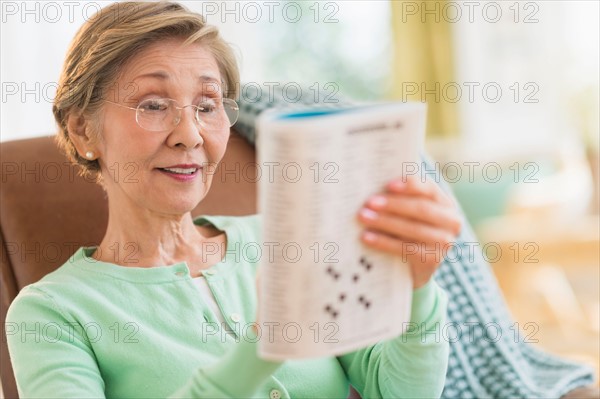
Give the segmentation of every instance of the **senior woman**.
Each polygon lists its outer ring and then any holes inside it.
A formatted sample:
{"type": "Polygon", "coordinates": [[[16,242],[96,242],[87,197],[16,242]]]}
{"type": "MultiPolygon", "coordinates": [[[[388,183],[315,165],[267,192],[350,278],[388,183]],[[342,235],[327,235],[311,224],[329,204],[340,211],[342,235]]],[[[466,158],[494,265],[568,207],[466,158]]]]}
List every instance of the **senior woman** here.
{"type": "MultiPolygon", "coordinates": [[[[205,24],[201,16],[172,3],[116,3],[100,11],[81,28],[69,50],[53,110],[59,126],[59,143],[71,160],[98,178],[108,197],[110,222],[99,246],[80,248],[62,267],[21,291],[9,310],[6,321],[20,325],[28,334],[9,337],[8,345],[21,397],[198,397],[347,397],[351,383],[363,397],[436,397],[442,391],[447,364],[448,343],[432,334],[407,333],[388,341],[336,357],[284,362],[265,361],[257,356],[258,329],[249,329],[243,337],[235,324],[257,322],[255,276],[261,260],[230,256],[237,243],[259,242],[260,217],[203,216],[194,220],[190,213],[206,195],[213,181],[208,167],[220,162],[238,111],[235,101],[238,72],[233,54],[214,28],[205,24]],[[204,326],[220,324],[226,334],[208,334],[204,326]],[[207,247],[220,249],[208,255],[207,247]]],[[[385,203],[367,201],[356,217],[365,224],[364,243],[378,250],[400,254],[402,240],[429,246],[449,243],[461,228],[455,203],[432,182],[393,180],[381,195],[385,203]]],[[[439,263],[439,257],[408,257],[414,282],[411,322],[432,325],[444,322],[447,301],[445,294],[431,278],[439,263]]]]}

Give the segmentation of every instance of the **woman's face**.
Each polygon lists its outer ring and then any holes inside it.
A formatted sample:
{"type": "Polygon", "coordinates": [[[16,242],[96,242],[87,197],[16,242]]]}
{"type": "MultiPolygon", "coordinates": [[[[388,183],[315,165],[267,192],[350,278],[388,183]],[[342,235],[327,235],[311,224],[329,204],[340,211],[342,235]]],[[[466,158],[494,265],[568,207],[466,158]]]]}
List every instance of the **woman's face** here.
{"type": "MultiPolygon", "coordinates": [[[[225,123],[221,128],[209,130],[196,122],[194,117],[195,107],[183,108],[179,124],[160,132],[145,130],[136,123],[136,111],[106,102],[101,113],[101,139],[98,146],[102,177],[110,201],[161,214],[178,215],[191,211],[206,195],[212,183],[212,174],[216,165],[223,157],[229,136],[229,124],[225,123]],[[191,174],[186,172],[197,170],[191,174]]],[[[215,58],[204,45],[194,44],[181,48],[183,40],[173,39],[157,43],[145,49],[125,64],[118,79],[107,94],[106,99],[130,107],[137,107],[140,102],[147,99],[169,98],[177,101],[179,106],[219,101],[221,97],[221,78],[215,58]]]]}

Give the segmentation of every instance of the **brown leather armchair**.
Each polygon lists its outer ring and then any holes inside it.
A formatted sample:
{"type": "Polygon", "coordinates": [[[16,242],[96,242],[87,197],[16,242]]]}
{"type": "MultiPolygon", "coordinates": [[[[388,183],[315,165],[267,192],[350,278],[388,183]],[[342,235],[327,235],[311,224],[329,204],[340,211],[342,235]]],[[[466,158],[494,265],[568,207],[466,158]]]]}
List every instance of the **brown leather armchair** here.
{"type": "MultiPolygon", "coordinates": [[[[56,146],[51,136],[0,143],[1,182],[0,195],[1,300],[0,309],[3,326],[8,307],[21,288],[38,280],[46,274],[61,266],[78,247],[98,244],[102,238],[107,224],[107,200],[101,187],[91,181],[78,176],[76,168],[72,167],[56,146]]],[[[236,133],[232,133],[224,159],[215,173],[212,187],[208,195],[193,212],[194,215],[203,214],[245,215],[256,212],[256,185],[253,181],[255,162],[255,149],[236,133]],[[240,178],[240,174],[220,172],[235,170],[243,170],[247,179],[240,178]]],[[[19,398],[8,353],[5,332],[3,327],[0,351],[0,376],[6,398],[19,398]]],[[[598,398],[598,388],[583,388],[571,392],[564,398],[598,398]]],[[[350,397],[358,398],[357,394],[353,391],[350,397]]]]}
{"type": "MultiPolygon", "coordinates": [[[[61,266],[79,246],[99,244],[107,225],[108,215],[107,199],[101,187],[92,181],[79,176],[75,167],[69,165],[68,161],[58,149],[51,136],[31,139],[5,142],[0,145],[1,176],[0,201],[1,291],[0,311],[3,325],[8,307],[19,291],[25,286],[37,281],[45,275],[61,266]]],[[[255,159],[254,148],[234,132],[230,138],[225,156],[213,179],[213,185],[208,195],[193,212],[194,215],[203,214],[245,215],[256,213],[256,184],[231,173],[221,174],[222,169],[233,170],[234,166],[244,168],[244,176],[252,176],[255,159]]],[[[2,333],[0,374],[5,398],[19,398],[8,353],[4,327],[2,333]]]]}

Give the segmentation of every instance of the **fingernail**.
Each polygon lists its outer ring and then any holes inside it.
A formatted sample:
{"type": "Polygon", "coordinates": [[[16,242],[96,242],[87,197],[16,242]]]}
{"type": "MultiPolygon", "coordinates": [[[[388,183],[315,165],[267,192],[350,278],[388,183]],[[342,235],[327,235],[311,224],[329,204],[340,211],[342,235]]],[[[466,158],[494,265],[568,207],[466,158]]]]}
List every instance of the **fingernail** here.
{"type": "Polygon", "coordinates": [[[377,234],[370,232],[369,233],[368,231],[363,233],[363,238],[367,241],[372,242],[376,241],[377,237],[377,234]]]}
{"type": "Polygon", "coordinates": [[[404,189],[406,187],[406,183],[404,181],[400,180],[395,180],[390,183],[390,187],[393,189],[400,190],[404,189]]]}
{"type": "Polygon", "coordinates": [[[360,212],[361,216],[367,219],[371,220],[375,220],[377,217],[378,216],[377,213],[369,209],[365,208],[362,208],[360,212]]]}
{"type": "Polygon", "coordinates": [[[375,195],[369,199],[368,204],[376,208],[380,208],[384,207],[387,203],[387,199],[383,196],[379,195],[375,195]]]}

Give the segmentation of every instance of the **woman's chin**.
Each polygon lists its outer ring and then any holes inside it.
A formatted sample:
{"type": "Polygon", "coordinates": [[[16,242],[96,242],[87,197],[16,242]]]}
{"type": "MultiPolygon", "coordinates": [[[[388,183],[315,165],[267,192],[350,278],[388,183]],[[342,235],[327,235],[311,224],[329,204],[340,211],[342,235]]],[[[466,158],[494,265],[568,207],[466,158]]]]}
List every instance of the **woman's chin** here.
{"type": "Polygon", "coordinates": [[[176,215],[182,215],[190,212],[195,209],[197,205],[202,201],[202,197],[198,195],[188,196],[165,196],[160,198],[156,198],[150,203],[146,203],[146,208],[151,209],[155,212],[163,214],[176,215]]]}
{"type": "Polygon", "coordinates": [[[183,200],[179,202],[170,202],[165,204],[160,208],[164,209],[164,213],[173,214],[184,214],[193,211],[200,202],[200,200],[196,201],[183,200]]]}
{"type": "Polygon", "coordinates": [[[190,187],[175,189],[161,189],[158,187],[152,192],[148,192],[150,200],[152,204],[151,208],[171,214],[183,214],[191,211],[203,200],[207,193],[208,189],[205,185],[200,186],[195,184],[195,187],[190,187]]]}

